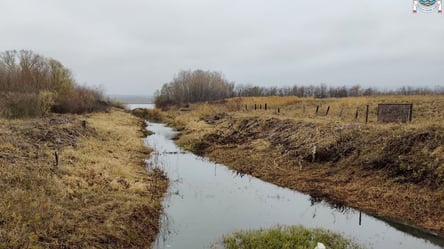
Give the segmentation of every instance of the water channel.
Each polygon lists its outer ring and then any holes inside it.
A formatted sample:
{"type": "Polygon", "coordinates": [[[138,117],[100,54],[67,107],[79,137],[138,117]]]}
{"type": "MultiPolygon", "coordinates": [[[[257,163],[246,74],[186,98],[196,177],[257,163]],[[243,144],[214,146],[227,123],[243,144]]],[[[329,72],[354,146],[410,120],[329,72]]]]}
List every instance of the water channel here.
{"type": "Polygon", "coordinates": [[[314,200],[308,195],[274,185],[250,176],[242,176],[222,165],[213,163],[203,158],[182,150],[176,146],[173,140],[177,133],[172,129],[163,124],[149,123],[148,129],[156,133],[145,139],[145,143],[155,149],[148,163],[152,167],[156,167],[165,171],[170,181],[169,191],[164,200],[163,204],[165,213],[162,219],[162,228],[153,247],[158,249],[169,248],[194,249],[208,248],[223,236],[238,230],[268,228],[277,225],[301,225],[314,228],[318,227],[338,232],[369,248],[412,249],[424,248],[429,249],[444,248],[444,239],[430,235],[419,230],[382,220],[350,208],[342,207],[336,207],[326,202],[314,200]]]}

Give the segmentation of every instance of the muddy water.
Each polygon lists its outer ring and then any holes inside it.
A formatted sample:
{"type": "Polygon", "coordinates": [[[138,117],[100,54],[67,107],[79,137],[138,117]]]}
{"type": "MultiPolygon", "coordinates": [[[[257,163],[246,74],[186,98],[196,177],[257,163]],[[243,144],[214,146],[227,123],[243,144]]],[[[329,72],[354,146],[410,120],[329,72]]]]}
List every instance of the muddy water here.
{"type": "Polygon", "coordinates": [[[369,248],[399,248],[406,249],[429,248],[444,248],[444,240],[404,226],[386,222],[352,209],[344,207],[335,207],[325,202],[319,202],[314,200],[307,195],[270,184],[250,176],[240,176],[223,165],[212,163],[205,159],[183,151],[176,146],[172,139],[176,134],[173,130],[162,124],[149,123],[148,129],[156,133],[146,139],[146,144],[156,149],[149,162],[150,167],[158,167],[166,172],[171,182],[169,193],[164,201],[165,215],[162,221],[162,229],[153,248],[169,248],[192,249],[208,248],[223,235],[242,229],[267,228],[276,225],[295,225],[299,224],[309,227],[319,227],[342,233],[346,236],[369,248]]]}

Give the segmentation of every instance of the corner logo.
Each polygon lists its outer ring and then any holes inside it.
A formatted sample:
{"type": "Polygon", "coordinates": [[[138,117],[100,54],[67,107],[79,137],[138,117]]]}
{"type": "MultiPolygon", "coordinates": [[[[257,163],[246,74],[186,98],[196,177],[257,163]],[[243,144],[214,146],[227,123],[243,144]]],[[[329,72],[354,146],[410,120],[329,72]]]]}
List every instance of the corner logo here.
{"type": "Polygon", "coordinates": [[[423,12],[430,13],[436,10],[439,12],[437,13],[442,13],[442,5],[441,0],[413,0],[413,13],[417,13],[417,9],[419,9],[423,12]]]}

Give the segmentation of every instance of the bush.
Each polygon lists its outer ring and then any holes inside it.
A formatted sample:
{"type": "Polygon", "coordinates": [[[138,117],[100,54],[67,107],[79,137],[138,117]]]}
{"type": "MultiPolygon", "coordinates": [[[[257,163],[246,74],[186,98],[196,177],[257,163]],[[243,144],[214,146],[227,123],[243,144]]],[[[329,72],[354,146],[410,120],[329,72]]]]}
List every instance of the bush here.
{"type": "Polygon", "coordinates": [[[106,111],[110,107],[110,103],[104,99],[102,93],[97,90],[93,89],[83,86],[75,86],[69,91],[62,95],[59,95],[57,101],[53,107],[52,111],[60,113],[73,113],[80,114],[84,113],[106,111]]]}
{"type": "Polygon", "coordinates": [[[3,95],[2,108],[1,115],[8,118],[34,117],[40,114],[39,106],[38,95],[34,93],[9,93],[3,95]]]}
{"type": "Polygon", "coordinates": [[[39,92],[38,99],[38,106],[40,114],[42,117],[46,115],[51,109],[51,108],[55,103],[55,93],[50,91],[44,90],[46,91],[43,91],[39,92]]]}

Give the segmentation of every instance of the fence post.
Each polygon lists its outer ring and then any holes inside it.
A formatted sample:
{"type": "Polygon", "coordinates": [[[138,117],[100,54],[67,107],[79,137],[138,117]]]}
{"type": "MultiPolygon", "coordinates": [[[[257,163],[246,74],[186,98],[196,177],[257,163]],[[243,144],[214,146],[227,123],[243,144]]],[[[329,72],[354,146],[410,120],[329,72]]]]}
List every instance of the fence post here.
{"type": "Polygon", "coordinates": [[[317,105],[315,114],[318,114],[319,109],[319,105],[317,105]]]}
{"type": "Polygon", "coordinates": [[[254,104],[254,110],[257,110],[257,104],[254,104]]]}
{"type": "Polygon", "coordinates": [[[259,107],[260,110],[262,110],[262,104],[260,104],[259,107]]]}
{"type": "Polygon", "coordinates": [[[54,153],[55,159],[55,163],[54,167],[57,168],[59,165],[59,155],[57,150],[56,149],[54,153]]]}
{"type": "Polygon", "coordinates": [[[341,107],[341,109],[339,113],[339,117],[342,118],[344,107],[341,107]]]}
{"type": "Polygon", "coordinates": [[[413,108],[413,104],[410,104],[410,109],[409,118],[409,122],[412,122],[413,108]]]}
{"type": "Polygon", "coordinates": [[[278,115],[280,112],[280,108],[278,106],[277,111],[278,115]]]}
{"type": "Polygon", "coordinates": [[[330,110],[330,106],[327,107],[326,116],[328,116],[330,110]]]}
{"type": "Polygon", "coordinates": [[[248,111],[248,106],[249,105],[245,104],[245,110],[248,111]]]}
{"type": "Polygon", "coordinates": [[[359,115],[359,107],[357,107],[355,115],[355,119],[357,120],[359,115]]]}
{"type": "Polygon", "coordinates": [[[365,123],[368,123],[369,109],[369,105],[366,105],[366,114],[365,123]]]}
{"type": "Polygon", "coordinates": [[[264,108],[264,110],[267,110],[267,103],[265,103],[264,108]]]}

